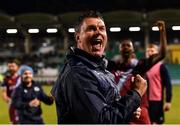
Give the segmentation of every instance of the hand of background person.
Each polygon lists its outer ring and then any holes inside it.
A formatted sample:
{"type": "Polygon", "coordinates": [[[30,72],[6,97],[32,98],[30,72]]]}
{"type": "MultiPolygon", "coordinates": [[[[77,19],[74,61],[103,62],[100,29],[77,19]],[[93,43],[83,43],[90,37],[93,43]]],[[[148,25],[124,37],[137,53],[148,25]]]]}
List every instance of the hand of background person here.
{"type": "Polygon", "coordinates": [[[160,32],[161,31],[164,31],[165,29],[165,22],[161,20],[160,20],[155,23],[158,27],[160,32]]]}
{"type": "Polygon", "coordinates": [[[8,97],[6,91],[7,90],[3,90],[2,93],[2,97],[3,99],[6,103],[10,103],[11,102],[11,98],[8,97]]]}
{"type": "Polygon", "coordinates": [[[53,96],[50,92],[49,97],[53,99],[51,100],[55,100],[54,96],[53,96]]]}
{"type": "Polygon", "coordinates": [[[4,99],[6,103],[11,103],[11,98],[7,97],[5,98],[4,99]]]}
{"type": "Polygon", "coordinates": [[[141,115],[141,110],[142,110],[139,106],[134,113],[133,111],[133,118],[138,119],[139,119],[141,115]]]}
{"type": "Polygon", "coordinates": [[[141,77],[141,76],[137,74],[132,80],[133,84],[132,85],[132,89],[136,90],[140,95],[142,97],[146,91],[147,89],[147,81],[141,77]]]}
{"type": "Polygon", "coordinates": [[[163,109],[165,110],[163,111],[169,111],[171,107],[171,103],[170,102],[166,102],[164,105],[163,109]]]}
{"type": "Polygon", "coordinates": [[[40,100],[39,100],[37,98],[33,99],[33,100],[29,102],[30,107],[36,107],[40,105],[40,100]]]}

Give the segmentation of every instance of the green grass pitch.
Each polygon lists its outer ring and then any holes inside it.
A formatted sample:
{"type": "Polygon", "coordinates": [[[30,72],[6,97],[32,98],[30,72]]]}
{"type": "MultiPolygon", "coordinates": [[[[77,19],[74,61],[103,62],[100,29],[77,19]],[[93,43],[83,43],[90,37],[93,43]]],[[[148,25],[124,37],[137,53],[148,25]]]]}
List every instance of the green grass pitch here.
{"type": "MultiPolygon", "coordinates": [[[[180,86],[175,86],[174,84],[173,89],[173,97],[171,110],[165,113],[165,124],[176,124],[180,123],[180,117],[179,119],[178,115],[180,112],[180,105],[179,107],[180,101],[180,86]]],[[[54,104],[50,106],[46,105],[42,103],[43,115],[42,115],[46,124],[57,124],[57,118],[56,113],[55,104],[54,104]]],[[[0,100],[0,124],[7,124],[11,123],[9,121],[8,110],[8,106],[2,99],[1,97],[0,100]]],[[[44,90],[48,95],[51,89],[51,86],[43,86],[44,90]]]]}

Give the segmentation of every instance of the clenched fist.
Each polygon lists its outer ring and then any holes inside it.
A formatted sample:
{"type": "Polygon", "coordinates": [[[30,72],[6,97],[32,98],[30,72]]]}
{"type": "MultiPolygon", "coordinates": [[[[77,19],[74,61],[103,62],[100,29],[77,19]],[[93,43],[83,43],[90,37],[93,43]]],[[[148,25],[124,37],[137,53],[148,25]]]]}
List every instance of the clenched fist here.
{"type": "Polygon", "coordinates": [[[29,106],[32,107],[38,107],[40,104],[40,100],[39,100],[36,98],[34,99],[33,100],[29,102],[29,106]]]}
{"type": "Polygon", "coordinates": [[[158,21],[154,24],[157,25],[159,29],[159,31],[165,31],[166,27],[165,29],[165,22],[161,20],[158,21]]]}
{"type": "Polygon", "coordinates": [[[133,78],[132,83],[133,81],[132,88],[132,89],[136,90],[141,96],[142,97],[147,89],[147,81],[139,75],[137,75],[133,78]]]}

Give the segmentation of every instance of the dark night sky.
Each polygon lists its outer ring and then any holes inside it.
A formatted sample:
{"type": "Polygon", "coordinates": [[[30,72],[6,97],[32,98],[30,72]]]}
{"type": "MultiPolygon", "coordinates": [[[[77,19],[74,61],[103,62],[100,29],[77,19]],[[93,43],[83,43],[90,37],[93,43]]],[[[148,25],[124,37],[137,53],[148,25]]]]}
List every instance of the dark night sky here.
{"type": "Polygon", "coordinates": [[[12,15],[16,15],[24,13],[37,12],[42,12],[54,14],[59,14],[67,12],[77,11],[81,11],[89,9],[95,9],[101,12],[115,10],[127,10],[146,11],[150,11],[160,9],[169,8],[176,9],[180,9],[180,0],[1,0],[0,3],[0,11],[7,14],[12,15]]]}

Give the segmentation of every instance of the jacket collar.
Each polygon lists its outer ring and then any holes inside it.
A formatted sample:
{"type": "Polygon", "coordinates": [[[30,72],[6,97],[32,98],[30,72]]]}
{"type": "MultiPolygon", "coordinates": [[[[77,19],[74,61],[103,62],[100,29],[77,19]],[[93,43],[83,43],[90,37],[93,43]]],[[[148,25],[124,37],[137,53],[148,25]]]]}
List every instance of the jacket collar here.
{"type": "Polygon", "coordinates": [[[86,52],[80,49],[74,47],[70,47],[70,50],[67,56],[67,60],[68,59],[73,56],[77,57],[78,58],[92,66],[98,68],[96,67],[101,67],[105,68],[105,63],[104,59],[105,61],[104,55],[101,57],[97,57],[93,56],[86,52]]]}

